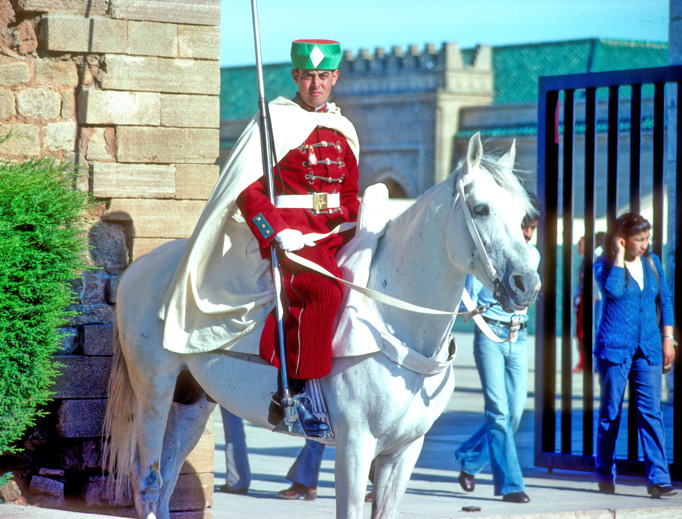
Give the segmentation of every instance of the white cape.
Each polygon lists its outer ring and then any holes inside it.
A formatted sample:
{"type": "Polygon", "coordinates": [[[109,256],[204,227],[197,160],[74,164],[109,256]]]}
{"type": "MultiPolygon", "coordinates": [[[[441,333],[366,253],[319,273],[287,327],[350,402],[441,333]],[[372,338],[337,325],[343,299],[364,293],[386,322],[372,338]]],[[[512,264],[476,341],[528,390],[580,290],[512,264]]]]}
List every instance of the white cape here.
{"type": "MultiPolygon", "coordinates": [[[[274,291],[267,261],[261,258],[256,240],[245,223],[235,203],[238,196],[245,188],[263,175],[258,117],[256,115],[250,122],[235,145],[210,196],[184,252],[159,311],[159,317],[164,320],[163,347],[178,353],[197,353],[228,347],[263,323],[274,306],[274,291]]],[[[290,100],[280,97],[269,104],[276,160],[281,160],[290,150],[300,146],[315,128],[319,126],[337,130],[344,135],[357,159],[359,155],[359,146],[356,132],[351,122],[340,114],[340,110],[331,103],[327,113],[307,112],[290,100]]]]}

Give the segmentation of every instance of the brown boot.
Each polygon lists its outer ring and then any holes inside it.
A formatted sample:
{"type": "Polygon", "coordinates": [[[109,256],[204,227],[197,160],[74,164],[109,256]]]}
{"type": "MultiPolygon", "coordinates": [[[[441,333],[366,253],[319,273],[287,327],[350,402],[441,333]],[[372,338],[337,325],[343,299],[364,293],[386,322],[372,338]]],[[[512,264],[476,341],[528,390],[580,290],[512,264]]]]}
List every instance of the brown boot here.
{"type": "Polygon", "coordinates": [[[314,488],[310,488],[304,485],[295,482],[287,489],[283,490],[278,493],[279,498],[290,500],[300,499],[301,498],[305,500],[315,500],[317,496],[317,490],[314,488]]]}

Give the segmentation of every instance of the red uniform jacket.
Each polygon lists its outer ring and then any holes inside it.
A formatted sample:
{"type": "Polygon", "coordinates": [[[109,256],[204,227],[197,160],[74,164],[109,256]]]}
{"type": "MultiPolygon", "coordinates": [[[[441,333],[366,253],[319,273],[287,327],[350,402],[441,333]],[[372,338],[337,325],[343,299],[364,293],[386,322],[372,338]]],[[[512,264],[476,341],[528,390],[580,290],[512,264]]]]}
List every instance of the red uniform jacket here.
{"type": "MultiPolygon", "coordinates": [[[[251,230],[258,240],[264,258],[270,258],[269,248],[275,235],[286,228],[296,229],[304,233],[327,233],[343,222],[356,221],[359,209],[357,160],[343,135],[331,129],[317,127],[299,147],[289,151],[274,170],[275,194],[279,194],[340,193],[340,207],[316,214],[310,209],[276,209],[264,190],[264,178],[253,183],[239,195],[237,203],[251,230]]],[[[331,343],[334,321],[344,293],[343,285],[284,260],[280,265],[284,279],[284,293],[287,309],[285,317],[285,340],[287,355],[287,369],[291,377],[301,379],[318,378],[327,375],[331,368],[331,343]]],[[[341,274],[334,259],[335,252],[349,239],[348,233],[332,235],[318,242],[315,247],[301,249],[297,254],[313,261],[337,275],[341,274]]],[[[266,323],[261,340],[261,357],[279,368],[275,335],[276,321],[272,314],[266,323]]]]}

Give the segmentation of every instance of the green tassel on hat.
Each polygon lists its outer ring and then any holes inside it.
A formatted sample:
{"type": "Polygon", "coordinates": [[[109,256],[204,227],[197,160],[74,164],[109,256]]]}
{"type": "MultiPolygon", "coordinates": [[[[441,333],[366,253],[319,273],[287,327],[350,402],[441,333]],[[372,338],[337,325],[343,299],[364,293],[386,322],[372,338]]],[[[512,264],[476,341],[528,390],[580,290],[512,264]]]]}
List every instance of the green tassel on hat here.
{"type": "Polygon", "coordinates": [[[300,69],[317,70],[335,70],[339,68],[341,57],[341,50],[339,42],[331,40],[297,40],[292,42],[291,53],[292,64],[294,68],[300,69]]]}

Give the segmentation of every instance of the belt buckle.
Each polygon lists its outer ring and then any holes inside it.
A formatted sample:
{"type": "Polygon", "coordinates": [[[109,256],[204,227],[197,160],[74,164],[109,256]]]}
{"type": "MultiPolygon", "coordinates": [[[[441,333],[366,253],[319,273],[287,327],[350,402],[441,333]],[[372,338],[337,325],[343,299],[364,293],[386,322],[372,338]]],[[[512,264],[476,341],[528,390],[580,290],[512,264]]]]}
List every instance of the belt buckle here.
{"type": "Polygon", "coordinates": [[[327,210],[328,206],[327,193],[320,193],[314,192],[316,193],[312,193],[313,199],[313,211],[318,212],[322,211],[327,210]]]}

